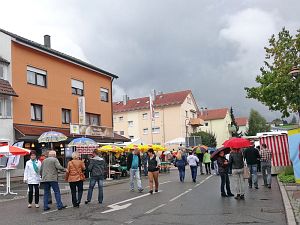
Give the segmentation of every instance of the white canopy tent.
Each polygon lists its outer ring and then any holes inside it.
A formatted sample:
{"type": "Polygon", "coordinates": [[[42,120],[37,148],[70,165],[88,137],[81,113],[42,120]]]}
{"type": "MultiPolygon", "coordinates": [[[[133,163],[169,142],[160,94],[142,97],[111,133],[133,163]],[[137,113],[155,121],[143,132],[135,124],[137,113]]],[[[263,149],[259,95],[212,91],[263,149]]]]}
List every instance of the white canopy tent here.
{"type": "Polygon", "coordinates": [[[176,145],[180,145],[181,144],[185,145],[185,138],[181,137],[177,137],[179,138],[176,138],[165,143],[166,146],[176,145]]]}

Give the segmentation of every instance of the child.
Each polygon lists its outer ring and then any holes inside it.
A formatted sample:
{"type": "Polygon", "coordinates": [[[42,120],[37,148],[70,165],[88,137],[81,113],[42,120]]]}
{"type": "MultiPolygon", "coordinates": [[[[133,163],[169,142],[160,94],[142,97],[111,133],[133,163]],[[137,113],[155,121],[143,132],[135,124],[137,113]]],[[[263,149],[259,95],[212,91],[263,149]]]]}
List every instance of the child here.
{"type": "Polygon", "coordinates": [[[208,150],[207,149],[203,157],[203,161],[205,165],[206,172],[207,176],[209,174],[211,174],[210,163],[211,165],[211,157],[209,153],[208,154],[208,150]]]}

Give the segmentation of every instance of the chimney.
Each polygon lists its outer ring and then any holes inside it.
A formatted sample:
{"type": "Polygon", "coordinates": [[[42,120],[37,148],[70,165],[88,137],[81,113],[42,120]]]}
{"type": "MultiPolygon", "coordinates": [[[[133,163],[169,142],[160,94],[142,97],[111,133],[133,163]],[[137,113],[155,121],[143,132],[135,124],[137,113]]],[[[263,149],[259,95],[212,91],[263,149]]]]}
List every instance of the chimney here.
{"type": "Polygon", "coordinates": [[[123,94],[123,105],[126,105],[129,99],[129,98],[126,93],[124,96],[123,94]]]}
{"type": "Polygon", "coordinates": [[[154,89],[152,89],[151,92],[152,101],[155,101],[156,97],[156,90],[154,89]]]}
{"type": "Polygon", "coordinates": [[[52,48],[51,47],[50,35],[44,35],[44,46],[48,48],[52,48]]]}

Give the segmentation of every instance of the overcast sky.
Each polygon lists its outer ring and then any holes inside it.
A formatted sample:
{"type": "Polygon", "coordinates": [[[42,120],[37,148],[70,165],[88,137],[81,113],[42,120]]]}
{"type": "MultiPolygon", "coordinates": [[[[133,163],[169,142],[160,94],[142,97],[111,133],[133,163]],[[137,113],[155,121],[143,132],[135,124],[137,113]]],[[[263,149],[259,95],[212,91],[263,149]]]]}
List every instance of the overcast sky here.
{"type": "Polygon", "coordinates": [[[192,90],[199,107],[216,108],[233,106],[237,116],[248,116],[251,108],[255,108],[270,120],[282,114],[267,111],[266,107],[254,100],[245,99],[244,86],[255,86],[255,78],[264,59],[264,47],[272,34],[280,31],[284,26],[293,33],[300,28],[299,0],[208,0],[188,0],[90,0],[45,0],[41,1],[31,0],[23,1],[10,0],[1,2],[0,27],[7,30],[43,44],[43,34],[51,35],[52,47],[56,49],[82,59],[110,72],[117,74],[120,78],[114,82],[114,100],[122,100],[122,96],[126,93],[130,98],[148,96],[152,88],[164,92],[169,92],[188,89],[192,90]]]}

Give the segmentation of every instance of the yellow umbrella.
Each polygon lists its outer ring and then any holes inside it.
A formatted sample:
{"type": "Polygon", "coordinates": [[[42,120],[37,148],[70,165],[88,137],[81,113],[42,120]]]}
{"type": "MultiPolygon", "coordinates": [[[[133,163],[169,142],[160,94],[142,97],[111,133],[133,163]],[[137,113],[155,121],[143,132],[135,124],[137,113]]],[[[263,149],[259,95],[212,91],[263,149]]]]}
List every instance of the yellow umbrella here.
{"type": "Polygon", "coordinates": [[[163,146],[161,145],[157,145],[153,144],[155,145],[147,145],[149,150],[149,148],[151,148],[155,151],[164,151],[167,149],[163,146]]]}
{"type": "Polygon", "coordinates": [[[142,145],[138,144],[140,145],[134,144],[130,144],[126,146],[125,145],[124,150],[128,151],[132,149],[136,149],[136,148],[140,150],[140,151],[144,151],[148,150],[148,149],[147,145],[142,145]]]}
{"type": "Polygon", "coordinates": [[[124,151],[123,149],[117,146],[111,145],[105,145],[98,149],[98,151],[103,152],[109,153],[109,174],[108,180],[111,180],[110,173],[111,158],[111,154],[110,153],[114,152],[115,153],[120,153],[124,151]]]}

